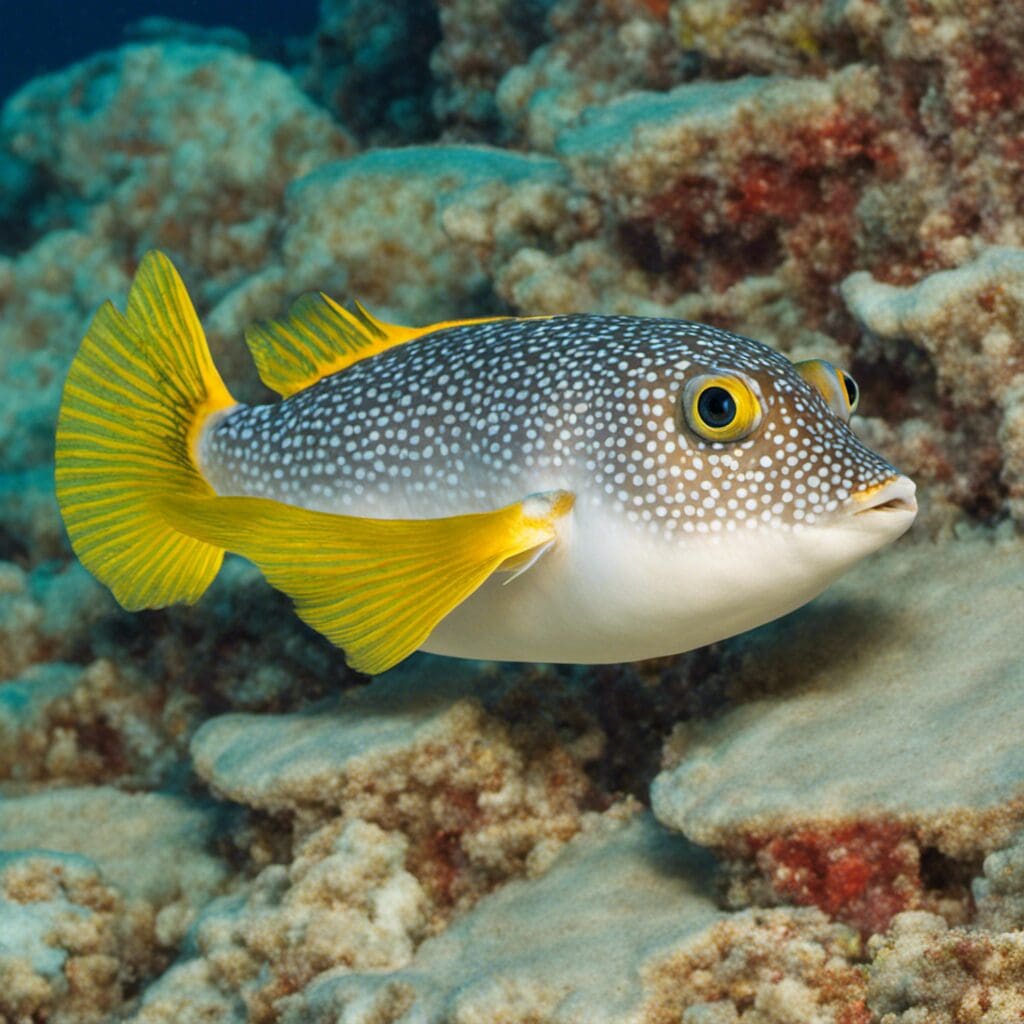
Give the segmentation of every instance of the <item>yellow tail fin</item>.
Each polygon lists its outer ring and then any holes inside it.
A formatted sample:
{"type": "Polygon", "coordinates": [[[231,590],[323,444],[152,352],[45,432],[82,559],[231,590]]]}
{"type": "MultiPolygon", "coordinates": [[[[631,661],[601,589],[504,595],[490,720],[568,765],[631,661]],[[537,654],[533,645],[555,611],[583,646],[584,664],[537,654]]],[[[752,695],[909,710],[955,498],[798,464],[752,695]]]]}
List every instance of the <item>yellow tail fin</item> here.
{"type": "Polygon", "coordinates": [[[163,253],[149,252],[139,265],[123,316],[109,301],[98,310],[73,361],[64,389],[56,437],[56,484],[58,501],[73,548],[81,561],[129,611],[198,599],[217,575],[224,549],[182,533],[169,524],[156,501],[166,495],[202,497],[214,494],[195,464],[194,445],[203,422],[212,413],[234,404],[212,361],[200,323],[180,277],[163,253]]]}

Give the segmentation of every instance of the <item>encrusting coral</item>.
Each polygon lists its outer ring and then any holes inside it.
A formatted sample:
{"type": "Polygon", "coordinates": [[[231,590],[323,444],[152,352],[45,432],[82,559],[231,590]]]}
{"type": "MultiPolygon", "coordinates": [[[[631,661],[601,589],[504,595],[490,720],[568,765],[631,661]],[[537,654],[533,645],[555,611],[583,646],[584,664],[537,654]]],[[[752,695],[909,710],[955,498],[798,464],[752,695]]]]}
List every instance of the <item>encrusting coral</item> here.
{"type": "Polygon", "coordinates": [[[565,171],[556,160],[486,147],[434,146],[376,150],[342,162],[332,163],[296,182],[288,191],[281,256],[290,291],[318,287],[336,294],[358,294],[375,310],[429,323],[441,308],[451,317],[494,312],[489,273],[499,255],[539,241],[555,230],[564,201],[565,171]]]}
{"type": "Polygon", "coordinates": [[[747,911],[714,924],[696,940],[646,970],[645,1024],[800,1024],[857,1024],[866,1018],[864,973],[859,964],[859,939],[847,927],[833,923],[818,911],[786,909],[747,911]]]}
{"type": "Polygon", "coordinates": [[[1020,543],[973,540],[947,545],[939,563],[931,546],[907,547],[867,573],[850,574],[819,602],[814,613],[737,642],[734,672],[771,696],[738,708],[716,721],[681,725],[665,750],[671,765],[653,782],[653,808],[660,819],[695,840],[755,861],[783,899],[814,904],[870,933],[884,930],[893,914],[931,900],[921,863],[923,849],[969,866],[1008,841],[1024,821],[1024,773],[1020,745],[1011,738],[1024,724],[1017,696],[1022,660],[1016,595],[1024,569],[1020,543]],[[842,656],[869,622],[873,638],[852,658],[842,656]],[[957,651],[970,650],[969,664],[957,663],[957,651]],[[936,750],[941,752],[942,771],[931,769],[936,750]]]}
{"type": "MultiPolygon", "coordinates": [[[[1024,519],[1024,249],[990,248],[959,268],[934,274],[915,285],[903,287],[876,282],[863,272],[852,275],[843,283],[843,295],[853,315],[874,336],[885,341],[908,340],[927,352],[940,392],[960,417],[964,446],[976,462],[979,449],[992,448],[991,460],[1000,462],[1000,481],[1005,489],[1007,509],[1016,520],[1024,519]]],[[[970,478],[969,464],[956,465],[952,458],[955,494],[975,494],[978,482],[970,478]]]]}
{"type": "Polygon", "coordinates": [[[30,83],[5,105],[2,128],[12,153],[49,175],[68,203],[81,205],[75,220],[91,235],[114,236],[136,254],[156,245],[181,252],[190,267],[202,269],[206,286],[225,278],[234,280],[263,265],[286,184],[319,164],[352,151],[353,142],[328,114],[301,94],[283,70],[228,48],[174,43],[129,46],[30,83]]]}
{"type": "Polygon", "coordinates": [[[649,1024],[1002,1024],[1024,1013],[1020,595],[1024,509],[1024,87],[1024,12],[1014,0],[950,4],[935,0],[566,0],[388,3],[324,0],[314,36],[281,47],[292,68],[257,59],[245,38],[150,24],[136,42],[25,84],[0,113],[0,912],[0,1022],[261,1021],[641,1022],[649,1024]],[[127,616],[71,557],[52,495],[53,423],[68,362],[96,306],[123,297],[143,251],[159,245],[184,269],[223,372],[246,401],[266,398],[239,336],[252,320],[280,315],[298,292],[319,288],[402,323],[498,313],[617,312],[702,319],[767,341],[794,359],[825,356],[861,383],[859,434],[917,481],[922,514],[910,536],[793,618],[709,649],[641,665],[583,669],[486,667],[422,659],[368,687],[236,559],[199,606],[127,616]]]}
{"type": "Polygon", "coordinates": [[[561,845],[581,829],[607,803],[585,774],[582,764],[597,752],[592,737],[582,736],[573,749],[559,744],[556,734],[538,727],[510,728],[484,711],[479,698],[501,682],[477,671],[453,669],[437,660],[391,673],[369,689],[297,714],[281,716],[228,715],[208,721],[192,740],[193,764],[215,792],[261,811],[290,816],[298,839],[329,820],[363,820],[408,837],[407,862],[444,917],[479,900],[480,896],[513,876],[541,871],[561,845]]]}
{"type": "Polygon", "coordinates": [[[869,973],[867,1001],[880,1024],[913,1024],[924,1019],[935,1024],[1002,1024],[1024,1016],[1024,947],[1020,932],[1004,934],[979,933],[951,927],[939,916],[919,912],[902,914],[895,919],[890,934],[872,940],[873,961],[869,973]]]}
{"type": "Polygon", "coordinates": [[[606,819],[599,827],[571,842],[542,878],[509,883],[436,938],[425,941],[406,968],[394,972],[334,971],[320,978],[303,993],[284,1001],[284,1022],[344,1020],[359,1024],[382,1020],[393,1022],[502,1019],[562,1022],[583,1019],[600,1024],[634,1018],[643,997],[646,965],[689,943],[721,916],[708,894],[710,864],[700,851],[674,841],[646,816],[633,817],[626,813],[625,820],[606,819]],[[614,975],[606,970],[610,961],[618,964],[614,975]]]}
{"type": "Polygon", "coordinates": [[[154,940],[152,919],[126,908],[117,890],[106,883],[95,867],[82,857],[38,851],[22,854],[0,854],[0,1020],[14,1022],[39,1020],[101,1022],[117,1011],[137,977],[153,971],[161,963],[154,940]]]}
{"type": "Polygon", "coordinates": [[[978,922],[992,931],[1024,931],[1024,834],[1019,834],[1010,845],[986,856],[983,866],[983,876],[974,880],[972,891],[978,910],[978,922]]]}
{"type": "Polygon", "coordinates": [[[276,1001],[304,987],[324,971],[341,967],[356,970],[387,970],[404,966],[428,930],[431,901],[414,876],[405,868],[406,842],[400,832],[389,832],[355,818],[344,825],[336,821],[316,831],[296,847],[291,865],[268,865],[243,892],[215,902],[206,909],[194,928],[189,949],[197,954],[176,964],[148,993],[135,1021],[140,1024],[174,1021],[195,1009],[197,990],[206,987],[218,1013],[228,1014],[243,1006],[245,1019],[256,1022],[277,1020],[276,1001]]]}

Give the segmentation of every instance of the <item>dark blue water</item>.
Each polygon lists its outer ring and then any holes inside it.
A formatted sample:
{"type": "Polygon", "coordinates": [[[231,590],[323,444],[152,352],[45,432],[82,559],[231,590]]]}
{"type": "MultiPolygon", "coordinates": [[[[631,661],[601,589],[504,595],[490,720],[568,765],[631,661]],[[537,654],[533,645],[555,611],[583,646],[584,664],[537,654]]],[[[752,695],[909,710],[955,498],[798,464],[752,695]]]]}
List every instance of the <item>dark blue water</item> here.
{"type": "Polygon", "coordinates": [[[123,42],[125,26],[149,16],[168,17],[207,26],[230,26],[246,32],[260,50],[272,50],[276,41],[312,32],[317,20],[317,0],[136,0],[132,2],[87,2],[77,4],[68,0],[4,0],[0,5],[0,101],[30,78],[46,72],[56,70],[99,50],[114,47],[123,42]]]}

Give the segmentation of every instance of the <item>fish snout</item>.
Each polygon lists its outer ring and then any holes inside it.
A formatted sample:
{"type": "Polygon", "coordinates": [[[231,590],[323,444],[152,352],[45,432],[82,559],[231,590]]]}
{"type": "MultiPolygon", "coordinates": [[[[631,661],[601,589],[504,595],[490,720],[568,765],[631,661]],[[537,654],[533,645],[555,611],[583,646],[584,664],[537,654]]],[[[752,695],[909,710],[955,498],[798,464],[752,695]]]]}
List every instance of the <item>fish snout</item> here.
{"type": "Polygon", "coordinates": [[[870,519],[873,523],[882,516],[896,520],[906,520],[908,526],[917,513],[916,484],[908,477],[901,474],[895,474],[886,480],[856,492],[851,496],[850,503],[852,515],[858,519],[870,519]]]}

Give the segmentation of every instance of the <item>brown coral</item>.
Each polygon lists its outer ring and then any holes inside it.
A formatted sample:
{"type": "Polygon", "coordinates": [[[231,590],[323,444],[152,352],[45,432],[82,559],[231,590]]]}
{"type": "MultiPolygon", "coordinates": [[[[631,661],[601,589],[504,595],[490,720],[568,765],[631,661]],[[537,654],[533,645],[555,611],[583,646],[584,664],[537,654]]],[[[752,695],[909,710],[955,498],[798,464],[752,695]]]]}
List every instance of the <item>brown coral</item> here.
{"type": "Polygon", "coordinates": [[[97,1024],[118,1008],[134,984],[163,964],[153,934],[154,919],[139,908],[129,909],[115,890],[106,884],[95,868],[83,859],[54,854],[32,853],[21,855],[0,855],[0,915],[5,931],[0,938],[0,1021],[71,1021],[97,1024]]]}

